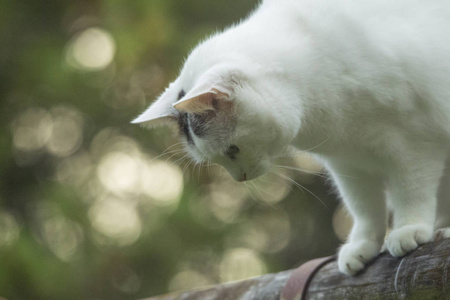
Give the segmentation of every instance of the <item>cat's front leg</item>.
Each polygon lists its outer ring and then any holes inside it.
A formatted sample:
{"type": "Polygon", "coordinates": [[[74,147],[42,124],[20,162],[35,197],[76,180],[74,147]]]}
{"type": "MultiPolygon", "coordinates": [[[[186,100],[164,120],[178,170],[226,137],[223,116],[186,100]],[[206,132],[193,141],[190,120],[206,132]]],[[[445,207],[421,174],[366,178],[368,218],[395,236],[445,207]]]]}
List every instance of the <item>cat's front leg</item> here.
{"type": "Polygon", "coordinates": [[[392,170],[388,179],[388,199],[392,207],[394,220],[393,229],[390,233],[386,241],[386,247],[393,256],[400,257],[415,249],[420,245],[428,242],[432,239],[435,221],[437,202],[437,194],[440,179],[442,175],[445,163],[445,155],[435,152],[426,156],[406,157],[405,161],[400,162],[401,165],[392,170]]]}
{"type": "Polygon", "coordinates": [[[353,275],[364,268],[366,264],[376,257],[379,253],[384,239],[386,227],[386,210],[381,179],[337,163],[328,163],[327,166],[333,178],[346,205],[354,220],[354,224],[346,244],[341,247],[338,257],[338,266],[340,271],[346,274],[353,275]]]}
{"type": "Polygon", "coordinates": [[[444,173],[441,179],[440,184],[438,196],[438,204],[436,212],[437,212],[435,225],[434,240],[440,240],[450,238],[450,155],[448,152],[447,157],[446,167],[444,173]]]}

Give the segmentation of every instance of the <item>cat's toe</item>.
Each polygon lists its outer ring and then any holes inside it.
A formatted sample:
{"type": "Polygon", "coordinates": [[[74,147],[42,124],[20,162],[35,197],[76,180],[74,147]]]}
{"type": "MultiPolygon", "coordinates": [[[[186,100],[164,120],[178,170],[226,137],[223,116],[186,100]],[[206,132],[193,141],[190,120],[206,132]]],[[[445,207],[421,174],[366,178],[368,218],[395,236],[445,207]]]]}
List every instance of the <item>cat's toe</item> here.
{"type": "Polygon", "coordinates": [[[368,240],[363,240],[365,241],[351,242],[343,245],[339,252],[338,263],[339,269],[342,273],[350,275],[354,275],[363,269],[367,263],[377,256],[380,250],[381,245],[376,242],[368,240]]]}
{"type": "Polygon", "coordinates": [[[434,232],[433,239],[435,241],[439,241],[445,239],[450,238],[450,227],[446,227],[448,228],[442,228],[438,229],[434,232]]]}
{"type": "Polygon", "coordinates": [[[392,231],[389,235],[386,241],[386,246],[392,256],[399,257],[403,256],[410,252],[414,250],[420,245],[426,243],[430,241],[432,237],[432,231],[433,231],[431,226],[420,224],[422,225],[408,225],[392,231]]]}

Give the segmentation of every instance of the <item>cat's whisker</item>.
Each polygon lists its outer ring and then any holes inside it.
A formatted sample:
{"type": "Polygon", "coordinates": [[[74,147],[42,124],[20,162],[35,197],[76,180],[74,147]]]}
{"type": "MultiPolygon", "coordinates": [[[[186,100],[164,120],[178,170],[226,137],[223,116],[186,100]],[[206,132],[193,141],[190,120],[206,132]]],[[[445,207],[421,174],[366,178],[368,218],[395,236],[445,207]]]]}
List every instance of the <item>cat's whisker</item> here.
{"type": "Polygon", "coordinates": [[[329,211],[329,209],[325,202],[323,201],[316,195],[311,191],[304,186],[297,182],[291,178],[279,172],[275,171],[273,171],[277,174],[288,181],[293,184],[301,190],[303,190],[307,192],[315,198],[329,211]]]}
{"type": "Polygon", "coordinates": [[[311,151],[321,146],[327,142],[330,138],[331,137],[327,137],[324,141],[313,147],[305,150],[301,150],[305,152],[311,151]]]}
{"type": "Polygon", "coordinates": [[[273,156],[273,158],[293,158],[305,154],[300,151],[287,151],[289,152],[282,153],[278,155],[273,156]]]}
{"type": "MultiPolygon", "coordinates": [[[[196,177],[197,168],[199,163],[197,161],[193,161],[193,163],[191,165],[191,176],[192,178],[196,177]]],[[[197,184],[199,181],[199,175],[197,175],[197,184]]]]}
{"type": "Polygon", "coordinates": [[[197,174],[198,172],[197,179],[199,183],[200,181],[200,177],[201,173],[202,163],[197,163],[197,174]]]}
{"type": "Polygon", "coordinates": [[[184,144],[184,142],[179,142],[175,144],[170,146],[164,150],[161,154],[153,158],[152,159],[151,161],[158,159],[166,155],[173,153],[179,153],[183,152],[183,149],[174,149],[170,151],[169,150],[181,144],[184,144]]]}
{"type": "MultiPolygon", "coordinates": [[[[177,151],[179,152],[174,153],[164,161],[167,161],[165,162],[169,161],[174,157],[180,154],[185,153],[181,150],[177,151]]],[[[185,154],[183,157],[187,156],[189,154],[185,154]]]]}
{"type": "Polygon", "coordinates": [[[276,167],[280,168],[285,169],[302,172],[303,173],[309,174],[324,178],[327,178],[327,176],[325,172],[320,172],[312,171],[296,167],[293,167],[281,165],[276,165],[276,167]]]}
{"type": "Polygon", "coordinates": [[[255,186],[254,182],[250,181],[246,181],[244,182],[243,182],[247,187],[252,197],[252,199],[256,202],[261,204],[261,203],[258,198],[259,197],[255,197],[253,193],[251,192],[252,190],[256,192],[257,193],[258,193],[258,189],[255,186]]]}
{"type": "Polygon", "coordinates": [[[207,170],[208,177],[209,177],[211,176],[210,171],[210,167],[211,161],[212,160],[208,159],[206,164],[205,166],[207,170]]]}
{"type": "Polygon", "coordinates": [[[211,177],[210,169],[212,162],[209,158],[207,162],[207,167],[208,177],[211,177]]]}
{"type": "MultiPolygon", "coordinates": [[[[262,205],[268,206],[274,209],[276,208],[272,205],[272,204],[265,200],[260,188],[258,188],[254,181],[248,181],[248,183],[250,183],[255,191],[259,194],[262,201],[258,200],[256,199],[258,198],[254,198],[254,200],[262,205]]],[[[245,183],[247,183],[246,181],[245,183]]]]}
{"type": "MultiPolygon", "coordinates": [[[[272,175],[273,175],[273,177],[281,183],[288,187],[288,188],[292,193],[294,190],[294,189],[291,184],[288,184],[284,178],[283,178],[273,170],[271,170],[269,174],[272,175]]],[[[302,193],[305,193],[303,192],[305,191],[301,190],[302,193]]]]}
{"type": "Polygon", "coordinates": [[[181,162],[189,156],[189,154],[185,153],[184,155],[173,162],[176,166],[180,166],[181,162]]]}
{"type": "Polygon", "coordinates": [[[328,136],[325,140],[315,146],[312,147],[308,149],[302,150],[286,150],[288,151],[284,153],[279,155],[274,156],[274,158],[286,158],[297,157],[315,149],[316,149],[326,143],[330,138],[328,136]]]}
{"type": "Polygon", "coordinates": [[[296,181],[280,172],[273,168],[272,173],[275,175],[280,179],[286,184],[288,185],[292,192],[294,189],[292,188],[292,184],[293,185],[298,188],[303,195],[307,195],[306,194],[304,190],[302,185],[302,187],[297,186],[299,185],[294,184],[294,182],[297,183],[296,181]]]}
{"type": "Polygon", "coordinates": [[[244,182],[244,184],[247,189],[248,193],[253,200],[254,201],[262,205],[271,205],[268,203],[259,201],[257,196],[256,198],[254,194],[253,196],[252,187],[255,191],[257,190],[253,182],[249,181],[246,182],[244,182]],[[253,184],[251,185],[253,186],[249,186],[249,183],[253,184]]]}
{"type": "MultiPolygon", "coordinates": [[[[180,145],[184,144],[184,142],[180,142],[176,143],[170,146],[163,151],[161,155],[163,155],[169,151],[170,149],[172,152],[173,148],[174,148],[180,145]]],[[[177,150],[183,150],[181,149],[174,149],[177,150]]]]}
{"type": "Polygon", "coordinates": [[[178,142],[166,148],[166,150],[164,152],[169,150],[177,146],[186,143],[183,141],[179,141],[181,142],[178,142]]]}
{"type": "Polygon", "coordinates": [[[184,175],[184,173],[189,169],[189,167],[194,163],[196,162],[194,160],[190,160],[189,163],[184,166],[182,171],[184,175]]]}
{"type": "Polygon", "coordinates": [[[182,173],[185,174],[188,169],[188,168],[192,163],[192,161],[190,161],[186,164],[185,164],[182,170],[182,173]]]}
{"type": "Polygon", "coordinates": [[[249,186],[247,182],[244,182],[244,184],[246,187],[250,196],[255,202],[259,203],[259,202],[255,197],[252,192],[250,187],[249,186]]]}
{"type": "MultiPolygon", "coordinates": [[[[322,171],[312,171],[304,169],[298,167],[294,167],[282,165],[277,164],[275,167],[297,171],[309,174],[315,175],[322,178],[327,179],[329,179],[328,173],[325,170],[321,172],[322,171]]],[[[338,175],[342,177],[350,178],[355,179],[355,177],[353,176],[343,174],[339,173],[335,173],[338,175]]]]}
{"type": "Polygon", "coordinates": [[[299,156],[300,155],[302,154],[279,154],[281,155],[277,155],[273,157],[274,159],[283,158],[294,158],[299,156]]]}
{"type": "MultiPolygon", "coordinates": [[[[273,198],[277,198],[277,196],[272,193],[270,193],[267,189],[261,188],[259,188],[259,190],[273,198]]],[[[268,180],[269,179],[263,177],[263,178],[257,180],[259,180],[263,183],[267,184],[269,187],[272,182],[268,180]]],[[[272,208],[277,208],[270,204],[269,201],[265,200],[272,208]]],[[[253,183],[257,188],[258,184],[257,182],[253,182],[253,183]]]]}
{"type": "Polygon", "coordinates": [[[163,153],[151,159],[150,162],[152,162],[158,159],[160,159],[164,156],[166,155],[170,155],[170,154],[172,155],[164,160],[167,161],[171,159],[173,157],[181,153],[183,153],[185,152],[181,149],[177,149],[175,150],[163,153]]]}
{"type": "MultiPolygon", "coordinates": [[[[176,160],[178,161],[175,161],[175,166],[176,166],[181,168],[181,166],[184,162],[186,160],[190,157],[188,156],[190,155],[186,154],[184,156],[176,160]]],[[[183,167],[182,173],[184,174],[184,169],[183,167]]]]}
{"type": "Polygon", "coordinates": [[[294,158],[303,155],[308,154],[304,151],[290,148],[286,150],[286,151],[274,156],[273,158],[294,158]]]}

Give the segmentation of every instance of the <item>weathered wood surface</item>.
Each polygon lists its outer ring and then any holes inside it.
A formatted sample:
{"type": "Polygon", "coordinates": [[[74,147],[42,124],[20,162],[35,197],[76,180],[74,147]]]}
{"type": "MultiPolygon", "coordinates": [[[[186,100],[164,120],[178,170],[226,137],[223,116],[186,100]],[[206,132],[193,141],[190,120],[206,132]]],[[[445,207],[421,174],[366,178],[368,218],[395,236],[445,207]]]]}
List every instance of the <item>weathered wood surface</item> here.
{"type": "Polygon", "coordinates": [[[265,300],[279,300],[280,291],[281,291],[284,285],[289,278],[292,270],[274,274],[268,274],[263,276],[236,282],[233,282],[214,286],[206,289],[172,294],[151,298],[146,300],[211,300],[215,299],[226,300],[254,300],[258,299],[265,300]]]}
{"type": "MultiPolygon", "coordinates": [[[[420,247],[415,251],[402,258],[395,258],[386,253],[382,254],[362,272],[356,276],[352,277],[339,273],[336,262],[329,263],[316,273],[309,286],[307,299],[414,299],[422,300],[431,299],[450,299],[450,239],[442,241],[429,243],[420,247]]],[[[290,270],[276,274],[270,274],[238,282],[219,285],[201,290],[184,292],[151,298],[146,300],[191,300],[196,299],[255,300],[278,300],[285,284],[294,270],[290,270]]]]}
{"type": "Polygon", "coordinates": [[[450,299],[450,238],[441,242],[429,243],[420,247],[415,251],[402,258],[395,258],[386,253],[381,255],[361,273],[354,277],[344,276],[338,272],[336,262],[326,265],[316,274],[311,282],[308,290],[307,299],[412,299],[422,300],[429,299],[450,299]]]}

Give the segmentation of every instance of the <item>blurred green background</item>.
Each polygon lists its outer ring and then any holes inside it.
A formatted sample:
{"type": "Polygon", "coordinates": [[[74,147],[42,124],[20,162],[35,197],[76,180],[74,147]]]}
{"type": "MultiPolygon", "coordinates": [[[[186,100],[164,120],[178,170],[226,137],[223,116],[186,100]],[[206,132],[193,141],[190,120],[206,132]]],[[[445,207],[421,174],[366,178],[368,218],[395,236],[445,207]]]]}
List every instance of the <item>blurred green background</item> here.
{"type": "Polygon", "coordinates": [[[289,157],[280,164],[303,168],[307,173],[278,166],[277,171],[246,185],[234,183],[220,167],[192,166],[183,156],[175,136],[167,129],[147,130],[128,123],[149,105],[175,77],[186,55],[202,38],[246,16],[257,4],[257,0],[136,0],[132,1],[116,0],[0,0],[0,123],[0,297],[13,299],[138,299],[172,291],[204,286],[292,268],[309,259],[334,253],[339,242],[335,232],[342,237],[345,233],[336,200],[321,173],[321,168],[304,155],[289,157]]]}

